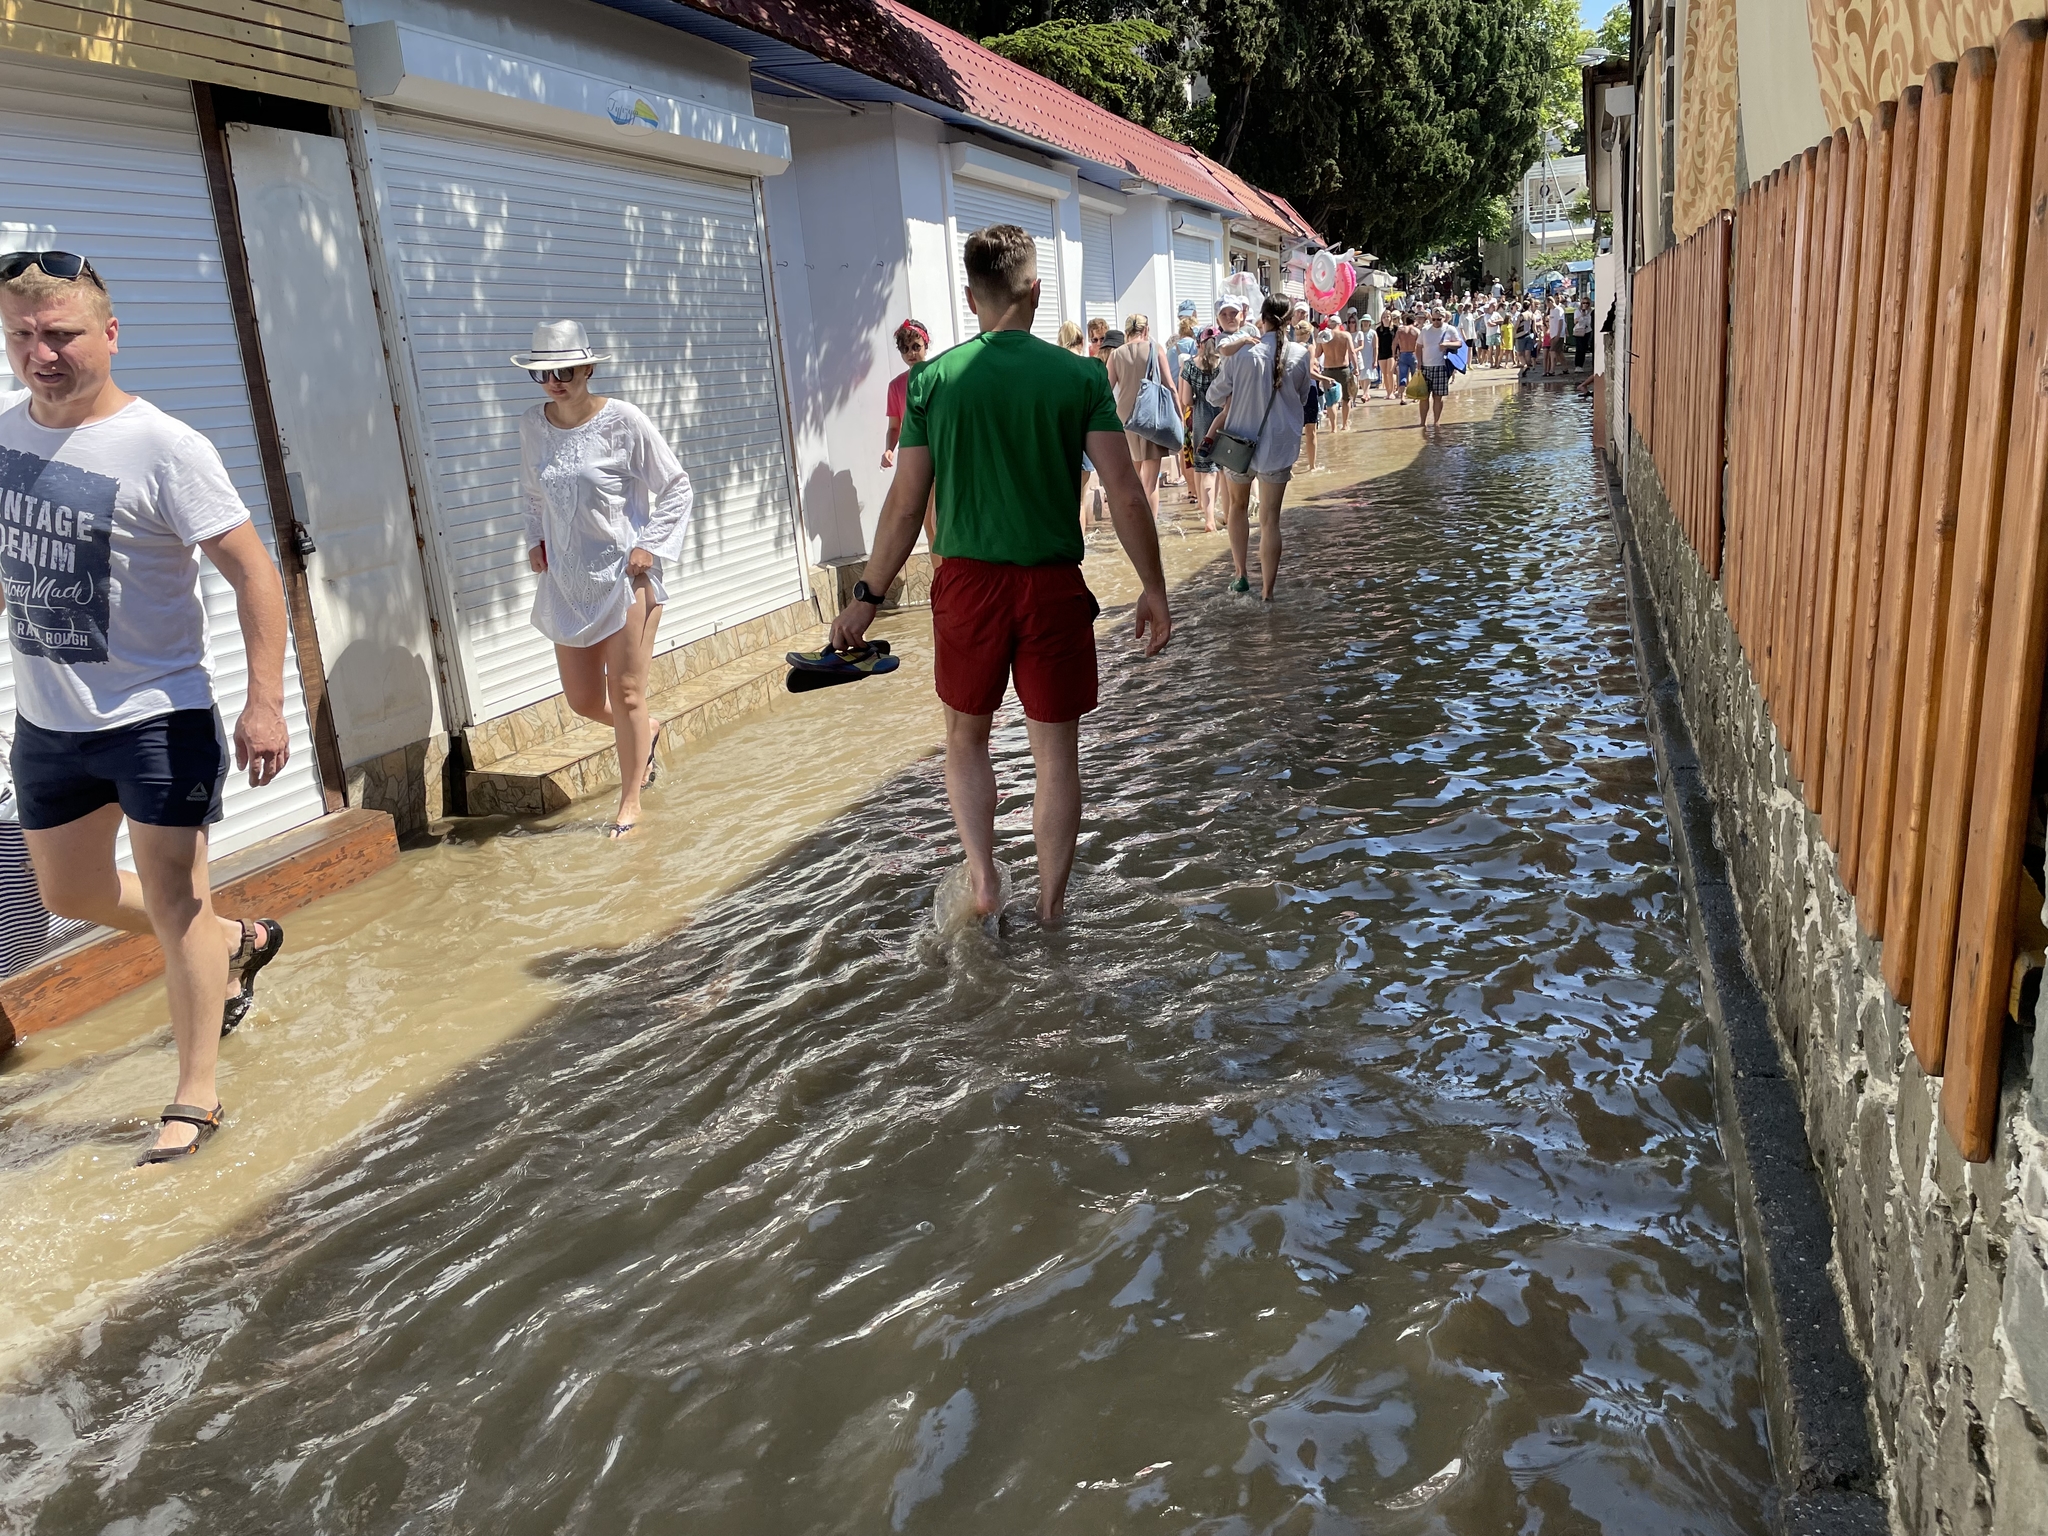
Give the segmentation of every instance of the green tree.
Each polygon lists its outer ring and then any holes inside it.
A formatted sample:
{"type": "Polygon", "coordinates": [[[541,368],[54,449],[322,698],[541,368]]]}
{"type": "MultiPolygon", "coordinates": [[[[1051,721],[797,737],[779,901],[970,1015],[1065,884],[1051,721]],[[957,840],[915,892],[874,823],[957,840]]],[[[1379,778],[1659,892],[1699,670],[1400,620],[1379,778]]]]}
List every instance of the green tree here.
{"type": "Polygon", "coordinates": [[[1067,88],[1129,118],[1153,126],[1181,87],[1178,72],[1148,56],[1148,50],[1158,50],[1176,41],[1174,32],[1152,20],[1128,19],[1097,22],[1062,17],[1016,31],[982,38],[984,45],[1067,88]]]}
{"type": "Polygon", "coordinates": [[[1565,155],[1583,152],[1583,114],[1580,55],[1594,46],[1594,34],[1580,27],[1577,0],[1540,0],[1539,43],[1550,70],[1543,105],[1543,128],[1558,139],[1565,155]]]}
{"type": "Polygon", "coordinates": [[[1269,12],[1267,28],[1210,34],[1207,74],[1219,96],[1217,154],[1254,182],[1287,196],[1333,242],[1360,245],[1397,269],[1434,250],[1470,245],[1495,224],[1499,209],[1493,200],[1507,193],[1540,151],[1543,111],[1568,44],[1557,35],[1552,0],[1230,0],[1269,12]],[[1229,131],[1233,120],[1243,125],[1237,143],[1229,131]]]}
{"type": "Polygon", "coordinates": [[[1369,249],[1397,268],[1434,250],[1469,246],[1498,223],[1501,199],[1537,157],[1546,125],[1566,144],[1579,139],[1577,56],[1589,43],[1570,0],[1044,0],[911,0],[922,9],[1111,109],[1203,149],[1260,185],[1287,197],[1333,242],[1369,249]],[[1195,76],[1205,77],[1213,94],[1189,108],[1184,87],[1195,76]]]}

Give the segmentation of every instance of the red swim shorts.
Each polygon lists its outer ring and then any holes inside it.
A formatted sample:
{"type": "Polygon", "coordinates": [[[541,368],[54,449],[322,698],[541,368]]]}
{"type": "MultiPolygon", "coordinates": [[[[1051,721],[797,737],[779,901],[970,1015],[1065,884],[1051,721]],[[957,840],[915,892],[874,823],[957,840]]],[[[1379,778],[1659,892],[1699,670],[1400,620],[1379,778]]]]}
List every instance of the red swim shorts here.
{"type": "Polygon", "coordinates": [[[1098,706],[1098,680],[1094,625],[1100,610],[1078,566],[1062,564],[1028,567],[947,556],[934,579],[931,596],[935,643],[935,686],[940,699],[953,710],[968,715],[993,715],[1013,674],[1018,696],[1028,718],[1051,724],[1075,720],[1098,706]]]}

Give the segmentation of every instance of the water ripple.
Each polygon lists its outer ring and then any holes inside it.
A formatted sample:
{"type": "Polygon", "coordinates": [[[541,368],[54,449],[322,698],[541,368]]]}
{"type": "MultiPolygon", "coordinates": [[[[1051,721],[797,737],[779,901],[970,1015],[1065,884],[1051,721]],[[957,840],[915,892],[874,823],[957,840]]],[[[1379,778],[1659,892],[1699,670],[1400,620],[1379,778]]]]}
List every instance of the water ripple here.
{"type": "MultiPolygon", "coordinates": [[[[179,1266],[0,1395],[0,1525],[38,1532],[1051,1532],[1758,1532],[1769,1466],[1727,1174],[1713,1136],[1710,1058],[1658,805],[1621,596],[1578,401],[1518,398],[1398,472],[1290,515],[1289,569],[1270,611],[1200,582],[1183,597],[1174,651],[1148,666],[1114,653],[1085,749],[1092,794],[1068,931],[942,929],[932,908],[951,838],[936,764],[920,765],[663,944],[580,967],[574,1002],[315,1177],[254,1227],[179,1266]]],[[[1016,718],[998,727],[1002,856],[1028,872],[1028,752],[1016,718]]]]}

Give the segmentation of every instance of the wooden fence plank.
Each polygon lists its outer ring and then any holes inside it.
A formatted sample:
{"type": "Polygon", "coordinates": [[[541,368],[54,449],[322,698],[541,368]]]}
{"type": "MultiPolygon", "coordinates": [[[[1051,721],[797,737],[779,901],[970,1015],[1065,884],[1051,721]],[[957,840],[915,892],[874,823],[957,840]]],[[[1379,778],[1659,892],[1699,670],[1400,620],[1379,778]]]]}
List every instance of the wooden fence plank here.
{"type": "Polygon", "coordinates": [[[1792,344],[1801,350],[1805,367],[1799,391],[1801,422],[1793,508],[1797,526],[1791,603],[1788,607],[1785,746],[1804,795],[1810,796],[1805,732],[1818,539],[1825,482],[1826,444],[1839,325],[1835,313],[1839,282],[1849,142],[1846,130],[1839,130],[1822,147],[1822,188],[1816,190],[1815,260],[1809,285],[1810,326],[1792,344]]]}
{"type": "Polygon", "coordinates": [[[2048,111],[2039,111],[2034,134],[2034,181],[2019,294],[2019,335],[2013,371],[2013,409],[1995,564],[1997,587],[1979,621],[1985,640],[1985,690],[1972,793],[1948,1031],[1942,1117],[1963,1156],[1978,1162],[1992,1154],[1999,1107],[1999,1049],[2005,1033],[2021,855],[2028,827],[2044,668],[2048,668],[2048,144],[2048,111]]]}
{"type": "Polygon", "coordinates": [[[1825,433],[1821,441],[1823,457],[1817,471],[1822,486],[1814,529],[1808,594],[1809,614],[1805,639],[1807,665],[1801,681],[1800,727],[1809,811],[1820,812],[1825,804],[1825,721],[1844,480],[1856,352],[1855,318],[1857,314],[1868,177],[1868,142],[1860,120],[1849,131],[1832,280],[1835,290],[1830,331],[1832,343],[1825,433]]]}
{"type": "Polygon", "coordinates": [[[1739,641],[1748,649],[1742,607],[1743,592],[1741,547],[1747,503],[1742,489],[1753,458],[1753,438],[1749,429],[1753,362],[1748,314],[1754,282],[1753,249],[1759,219],[1756,212],[1762,189],[1754,185],[1738,196],[1733,231],[1734,252],[1730,272],[1730,392],[1729,495],[1724,508],[1724,534],[1722,598],[1739,641]]]}
{"type": "Polygon", "coordinates": [[[1909,620],[1914,591],[1927,411],[1939,322],[1938,291],[1943,259],[1945,193],[1957,68],[1944,62],[1929,70],[1922,84],[1910,260],[1903,300],[1906,313],[1897,410],[1894,427],[1888,522],[1883,562],[1859,852],[1858,918],[1873,937],[1886,933],[1895,782],[1899,755],[1909,620]]]}
{"type": "Polygon", "coordinates": [[[1932,780],[1941,790],[1929,797],[1915,966],[1914,1042],[1923,1059],[1944,1063],[1965,853],[1981,716],[1986,618],[1992,601],[2011,417],[2012,379],[2019,315],[2018,286],[2023,270],[2043,41],[2048,25],[2029,20],[2010,27],[1999,44],[1962,477],[1952,555],[1953,565],[1932,780]]]}
{"type": "Polygon", "coordinates": [[[1876,368],[1891,178],[1892,139],[1896,121],[1896,105],[1884,102],[1873,113],[1865,150],[1857,278],[1850,312],[1849,391],[1839,481],[1832,591],[1827,598],[1827,621],[1820,636],[1823,658],[1816,709],[1822,791],[1820,804],[1813,808],[1822,816],[1824,837],[1840,855],[1843,783],[1853,774],[1860,775],[1860,750],[1852,764],[1847,742],[1851,665],[1850,652],[1855,623],[1855,599],[1862,547],[1866,472],[1869,458],[1873,378],[1876,368]]]}
{"type": "MultiPolygon", "coordinates": [[[[1908,617],[1887,888],[1883,965],[1886,981],[1895,999],[1911,1008],[1927,810],[1931,786],[1954,529],[1976,299],[1995,57],[1990,49],[1972,49],[1958,62],[1944,193],[1942,259],[1936,299],[1939,320],[1933,352],[1917,522],[1912,598],[1908,617]]],[[[1939,1072],[1942,1056],[1920,1054],[1922,1069],[1939,1072]]]]}
{"type": "Polygon", "coordinates": [[[1732,209],[1720,218],[1716,238],[1716,273],[1713,306],[1710,318],[1710,356],[1717,362],[1712,416],[1713,430],[1712,478],[1714,521],[1711,543],[1713,562],[1710,574],[1718,581],[1725,571],[1727,506],[1734,475],[1731,450],[1733,359],[1725,343],[1732,318],[1732,290],[1735,242],[1735,224],[1732,209]]]}
{"type": "Polygon", "coordinates": [[[1782,365],[1784,345],[1767,345],[1761,318],[1769,303],[1778,303],[1783,294],[1782,261],[1787,242],[1787,210],[1790,206],[1791,177],[1782,169],[1772,175],[1760,213],[1750,322],[1753,435],[1744,514],[1742,596],[1742,640],[1757,687],[1764,687],[1764,613],[1768,600],[1767,539],[1776,429],[1783,406],[1773,365],[1782,365]]]}
{"type": "Polygon", "coordinates": [[[1788,668],[1786,611],[1792,602],[1793,580],[1791,553],[1796,547],[1797,519],[1793,509],[1800,459],[1801,383],[1806,371],[1802,342],[1812,321],[1810,272],[1815,262],[1816,196],[1821,193],[1819,149],[1809,149],[1801,159],[1797,174],[1798,187],[1786,275],[1790,305],[1781,379],[1777,461],[1768,505],[1773,522],[1768,559],[1769,582],[1767,707],[1783,741],[1790,719],[1784,712],[1783,680],[1788,668]]]}
{"type": "Polygon", "coordinates": [[[1990,607],[1981,615],[1984,650],[1982,725],[1975,768],[1946,1049],[1942,1117],[1963,1156],[1978,1161],[1990,1156],[1995,1139],[2002,1035],[2007,1010],[2022,852],[2026,838],[2044,671],[2048,664],[2048,144],[2048,110],[2037,109],[2023,279],[2018,286],[2019,315],[2010,436],[1990,607]]]}
{"type": "Polygon", "coordinates": [[[1893,119],[1882,265],[1873,286],[1877,301],[1860,537],[1856,551],[1847,646],[1846,714],[1842,728],[1843,755],[1836,846],[1843,883],[1862,907],[1861,829],[1870,754],[1870,721],[1877,649],[1883,566],[1891,504],[1891,475],[1906,332],[1906,290],[1912,252],[1922,89],[1914,85],[1904,93],[1893,119]]]}

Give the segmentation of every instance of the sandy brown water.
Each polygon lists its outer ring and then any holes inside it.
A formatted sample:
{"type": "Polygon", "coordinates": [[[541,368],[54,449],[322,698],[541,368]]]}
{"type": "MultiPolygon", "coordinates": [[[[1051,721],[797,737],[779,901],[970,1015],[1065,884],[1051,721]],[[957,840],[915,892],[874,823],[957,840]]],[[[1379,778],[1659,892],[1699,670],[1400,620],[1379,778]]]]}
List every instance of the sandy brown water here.
{"type": "MultiPolygon", "coordinates": [[[[258,1016],[228,1048],[232,1129],[172,1180],[126,1168],[169,1066],[152,992],[36,1042],[5,1070],[0,1192],[16,1271],[0,1396],[0,1528],[42,1531],[1758,1532],[1768,1470],[1728,1177],[1713,1135],[1711,1071],[1581,402],[1535,393],[1470,397],[1442,442],[1423,446],[1390,407],[1331,448],[1343,473],[1304,483],[1275,606],[1223,595],[1214,540],[1170,541],[1180,633],[1153,663],[1106,640],[1104,707],[1083,733],[1091,799],[1067,931],[940,923],[937,895],[952,864],[922,619],[895,620],[902,675],[785,703],[724,732],[671,771],[638,847],[598,841],[600,806],[528,828],[473,828],[299,918],[258,1016]]],[[[998,730],[1004,853],[1027,911],[1030,801],[1021,723],[1006,715],[998,730]]],[[[1112,608],[1118,562],[1089,571],[1112,608]]]]}

